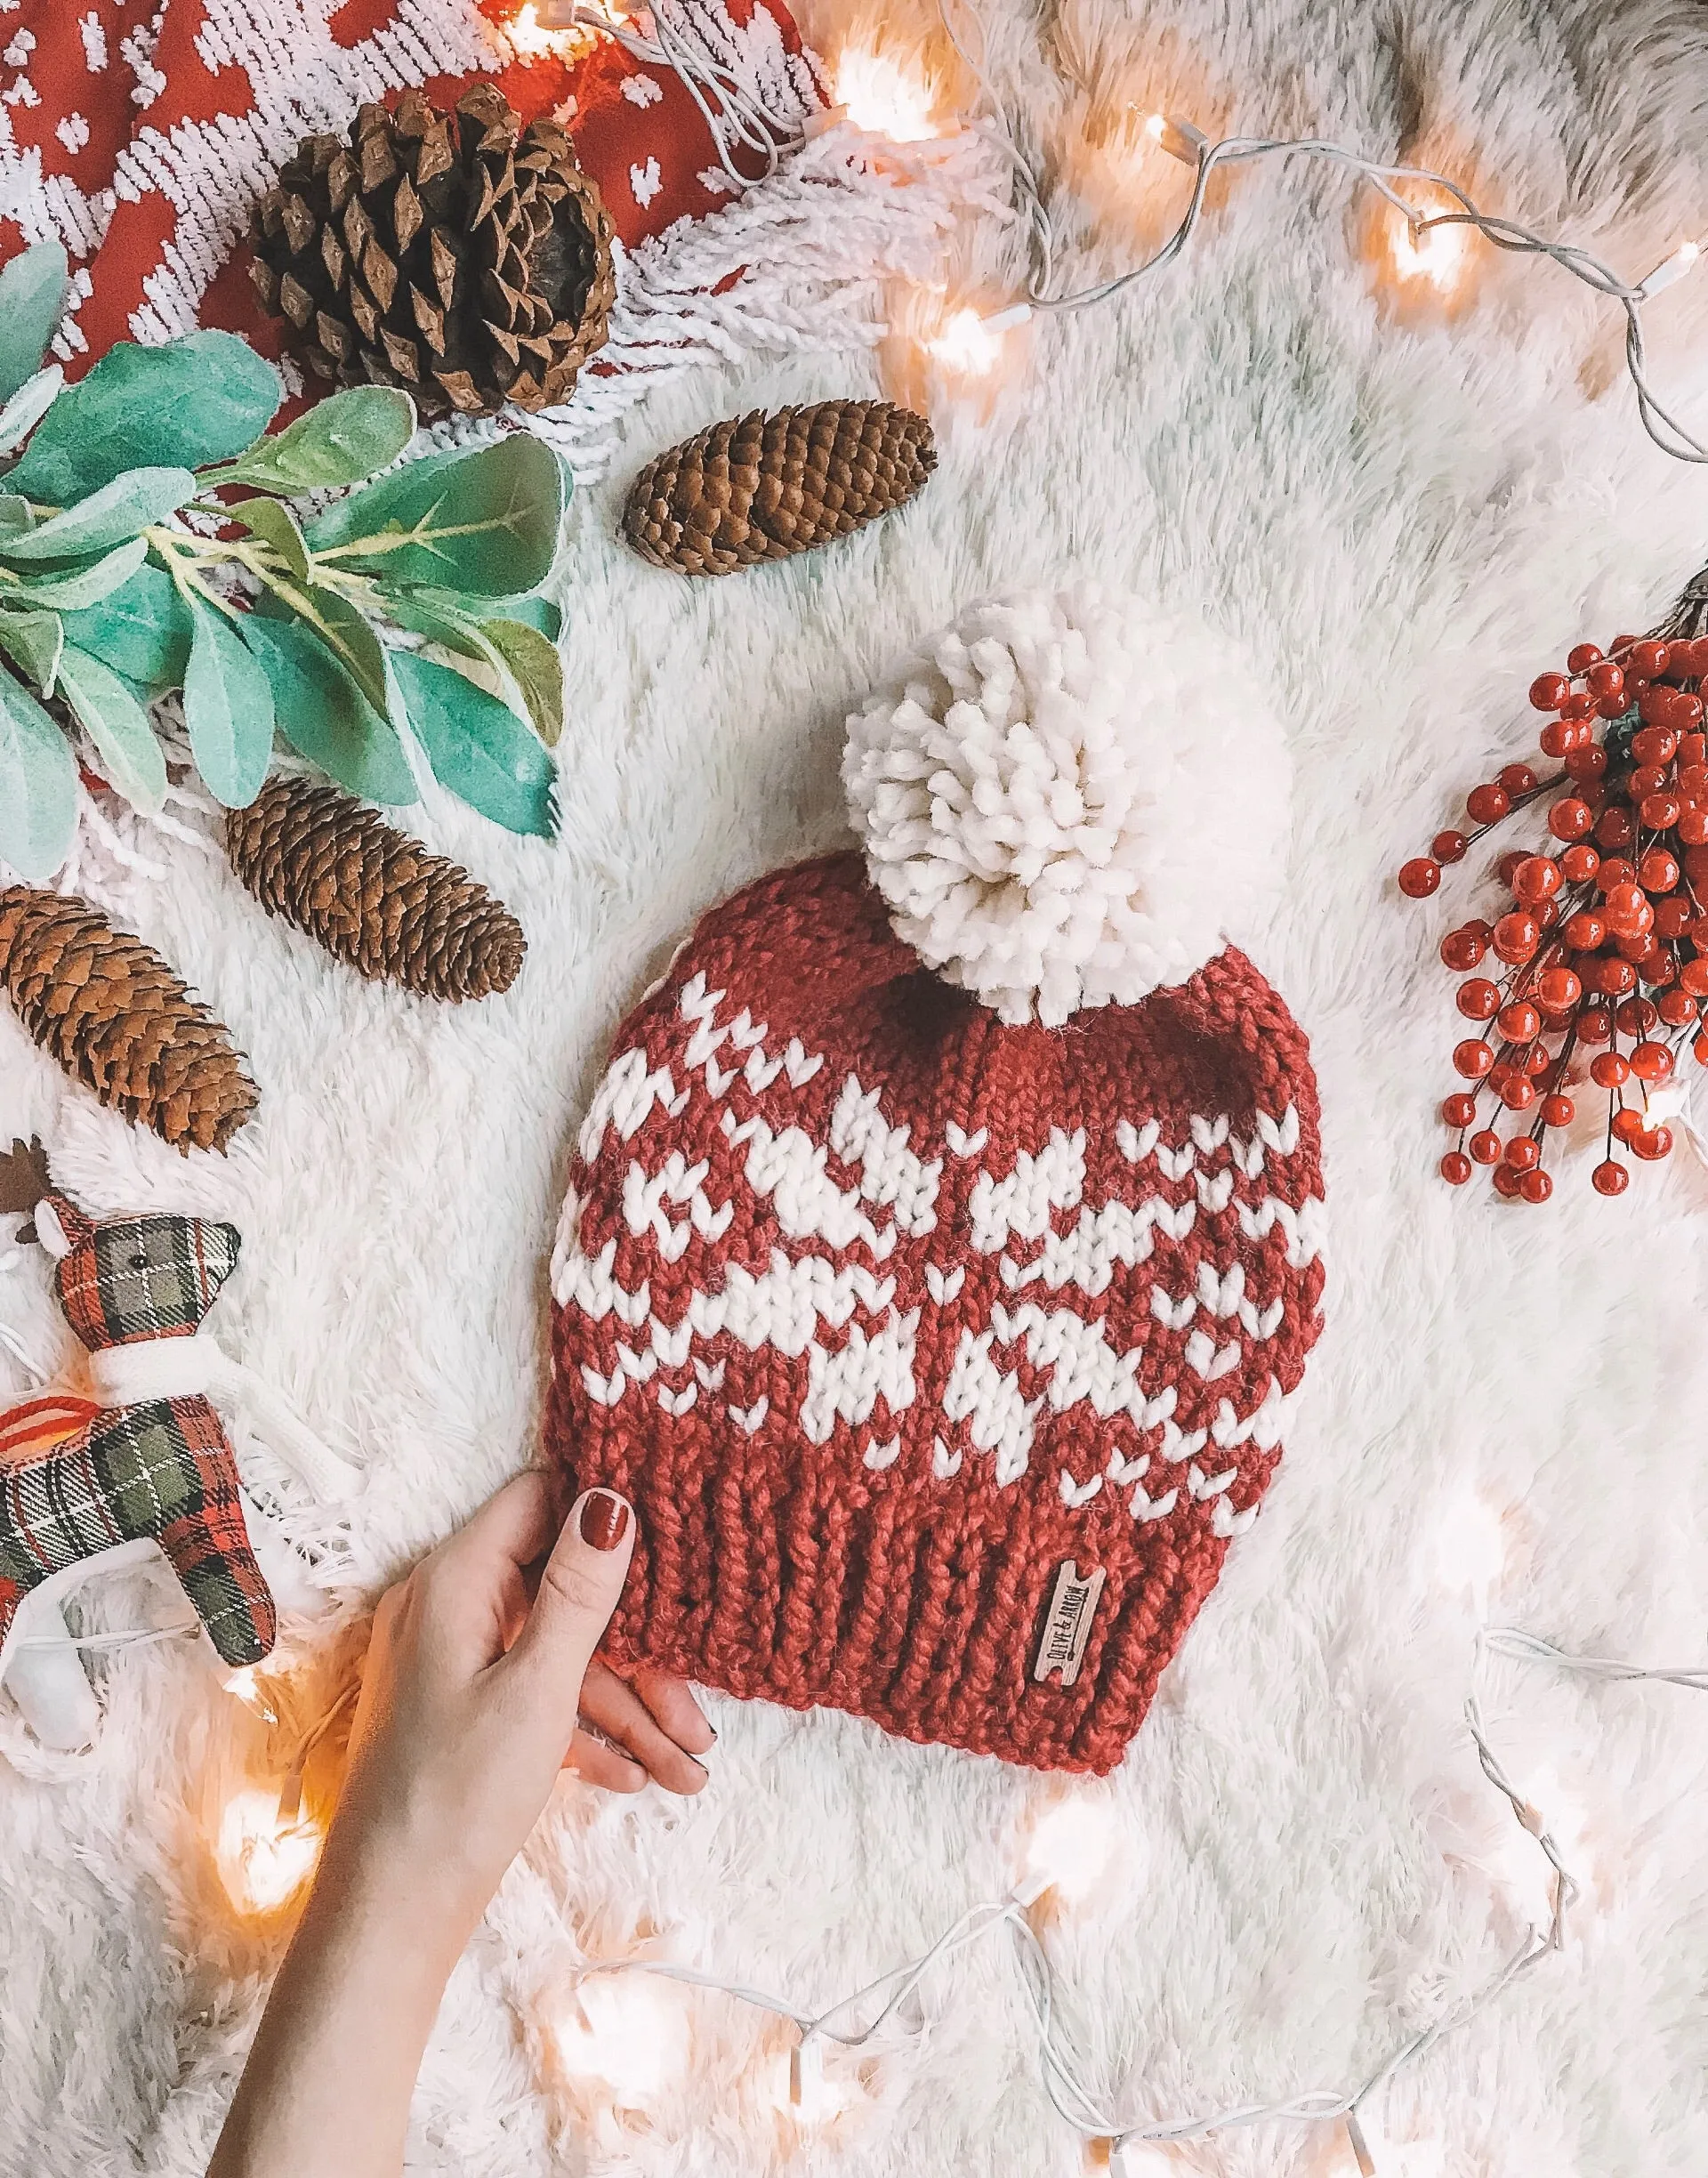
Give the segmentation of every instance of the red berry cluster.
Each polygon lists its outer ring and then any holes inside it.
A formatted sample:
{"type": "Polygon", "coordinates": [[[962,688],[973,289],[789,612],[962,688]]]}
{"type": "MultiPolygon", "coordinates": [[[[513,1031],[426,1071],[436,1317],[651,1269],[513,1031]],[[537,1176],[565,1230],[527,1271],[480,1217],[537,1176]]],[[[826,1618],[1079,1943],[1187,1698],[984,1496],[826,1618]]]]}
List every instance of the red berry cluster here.
{"type": "Polygon", "coordinates": [[[1470,844],[1515,810],[1546,801],[1552,851],[1509,851],[1497,867],[1513,905],[1492,922],[1474,918],[1451,932],[1439,947],[1446,965],[1467,977],[1457,991],[1458,1010],[1482,1028],[1456,1045],[1452,1064],[1468,1087],[1446,1098],[1440,1113],[1458,1141],[1439,1162],[1443,1178],[1460,1186],[1483,1164],[1503,1198],[1541,1204],[1553,1192],[1543,1158],[1546,1132],[1571,1125],[1583,1081],[1607,1093],[1605,1152],[1591,1177],[1603,1196],[1622,1194],[1630,1178],[1617,1149],[1646,1161],[1665,1158],[1673,1145],[1671,1128],[1649,1117],[1648,1092],[1671,1077],[1688,1039],[1696,1061],[1708,1065],[1708,1024],[1700,1020],[1708,988],[1708,746],[1700,683],[1708,678],[1708,639],[1621,636],[1606,653],[1586,642],[1570,651],[1566,671],[1542,674],[1529,689],[1530,704],[1548,715],[1540,747],[1560,768],[1545,778],[1528,764],[1512,763],[1467,795],[1468,831],[1446,830],[1398,873],[1400,890],[1417,899],[1437,892],[1444,866],[1462,860],[1470,844]]]}

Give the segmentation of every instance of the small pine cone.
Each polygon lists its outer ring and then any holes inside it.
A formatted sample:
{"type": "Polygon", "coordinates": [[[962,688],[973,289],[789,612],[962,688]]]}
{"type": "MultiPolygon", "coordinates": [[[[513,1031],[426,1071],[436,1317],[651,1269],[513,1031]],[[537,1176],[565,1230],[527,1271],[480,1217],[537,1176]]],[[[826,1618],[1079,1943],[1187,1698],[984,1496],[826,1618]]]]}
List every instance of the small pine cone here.
{"type": "Polygon", "coordinates": [[[306,138],[251,214],[252,278],[264,309],[287,322],[287,337],[318,376],[349,386],[374,382],[407,387],[423,415],[492,414],[510,400],[532,412],[566,401],[583,362],[603,343],[616,293],[611,219],[561,128],[548,118],[524,125],[493,85],[481,83],[464,94],[450,115],[434,109],[416,89],[404,92],[393,113],[375,103],[360,107],[345,141],[327,133],[306,138]]]}
{"type": "Polygon", "coordinates": [[[924,417],[882,400],[834,399],[718,423],[656,458],[637,478],[625,505],[622,526],[631,544],[653,564],[692,575],[720,575],[764,561],[780,560],[850,532],[906,503],[923,485],[937,464],[931,428],[924,417]]]}
{"type": "Polygon", "coordinates": [[[507,908],[459,866],[433,853],[334,787],[301,778],[277,775],[248,808],[227,812],[227,852],[239,880],[267,908],[302,930],[331,954],[369,980],[395,981],[423,996],[455,1002],[507,991],[520,971],[526,948],[525,934],[507,908]]]}
{"type": "Polygon", "coordinates": [[[166,963],[140,939],[117,931],[98,911],[77,899],[15,885],[0,891],[0,981],[28,1030],[62,1068],[132,1123],[145,1125],[184,1151],[193,1147],[222,1150],[259,1103],[259,1094],[222,1025],[193,999],[166,963]]]}

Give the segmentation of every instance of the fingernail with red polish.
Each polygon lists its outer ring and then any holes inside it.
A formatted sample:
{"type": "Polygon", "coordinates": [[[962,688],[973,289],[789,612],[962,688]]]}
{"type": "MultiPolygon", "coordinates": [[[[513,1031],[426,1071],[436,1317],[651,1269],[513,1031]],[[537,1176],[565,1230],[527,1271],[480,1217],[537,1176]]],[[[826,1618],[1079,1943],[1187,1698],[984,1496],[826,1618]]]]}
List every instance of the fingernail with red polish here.
{"type": "Polygon", "coordinates": [[[599,1551],[609,1551],[617,1547],[626,1532],[630,1509],[624,1500],[609,1491],[596,1489],[589,1493],[580,1513],[579,1530],[582,1540],[599,1551]]]}

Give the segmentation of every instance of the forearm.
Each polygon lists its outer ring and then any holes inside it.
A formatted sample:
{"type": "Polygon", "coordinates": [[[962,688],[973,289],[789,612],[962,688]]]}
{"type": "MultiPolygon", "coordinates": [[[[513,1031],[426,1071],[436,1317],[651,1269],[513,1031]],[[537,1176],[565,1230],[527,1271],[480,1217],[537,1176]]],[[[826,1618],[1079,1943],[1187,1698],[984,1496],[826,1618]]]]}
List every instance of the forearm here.
{"type": "Polygon", "coordinates": [[[412,2088],[447,1979],[461,1948],[462,1932],[398,1896],[395,1876],[375,1881],[359,1866],[348,1866],[336,1835],[272,1990],[244,2074],[211,2164],[207,2178],[302,2178],[308,2173],[337,2171],[340,2178],[394,2178],[400,2172],[412,2088]]]}
{"type": "Polygon", "coordinates": [[[207,2178],[399,2178],[413,2085],[448,1975],[506,1868],[530,1833],[566,1764],[622,1790],[637,1790],[649,1774],[683,1793],[700,1789],[713,1734],[682,1682],[659,1678],[628,1684],[591,1660],[621,1591],[635,1533],[629,1506],[603,1491],[586,1492],[560,1531],[543,1478],[529,1472],[502,1488],[463,1529],[385,1594],[375,1615],[343,1789],[310,1897],[269,2001],[207,2178]],[[578,1728],[581,1702],[618,1745],[578,1728]]]}

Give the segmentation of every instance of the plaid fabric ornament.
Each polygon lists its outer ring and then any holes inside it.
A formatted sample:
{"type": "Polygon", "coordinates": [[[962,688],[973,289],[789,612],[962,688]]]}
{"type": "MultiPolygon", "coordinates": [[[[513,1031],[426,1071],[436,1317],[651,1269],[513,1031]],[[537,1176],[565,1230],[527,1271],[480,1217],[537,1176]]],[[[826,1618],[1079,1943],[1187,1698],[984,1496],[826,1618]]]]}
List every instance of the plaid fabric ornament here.
{"type": "MultiPolygon", "coordinates": [[[[20,1145],[0,1164],[0,1209],[33,1208],[33,1234],[54,1257],[57,1295],[68,1322],[87,1351],[97,1404],[68,1399],[38,1400],[0,1417],[0,1678],[19,1696],[21,1646],[51,1647],[65,1636],[54,1605],[99,1565],[126,1563],[157,1547],[167,1560],[221,1658],[233,1667],[256,1663],[271,1650],[278,1625],[274,1597],[256,1560],[233,1449],[210,1393],[241,1395],[262,1408],[274,1443],[326,1495],[337,1487],[342,1464],[199,1331],[238,1260],[242,1237],[231,1224],[160,1213],[96,1222],[53,1189],[37,1197],[19,1178],[27,1170],[46,1185],[45,1167],[20,1145]]],[[[90,1708],[61,1668],[52,1715],[31,1718],[54,1744],[81,1744],[90,1708]]]]}
{"type": "MultiPolygon", "coordinates": [[[[107,1410],[42,1453],[9,1466],[0,1478],[0,1654],[23,1595],[119,1544],[149,1539],[159,1544],[222,1659],[234,1666],[254,1663],[270,1652],[278,1629],[273,1601],[250,1545],[233,1452],[222,1424],[205,1394],[157,1399],[107,1410]]],[[[52,1250],[66,1246],[55,1270],[58,1296],[68,1322],[92,1354],[150,1340],[194,1335],[237,1262],[241,1237],[233,1226],[160,1214],[93,1223],[67,1198],[54,1193],[36,1206],[36,1235],[52,1250]]]]}

